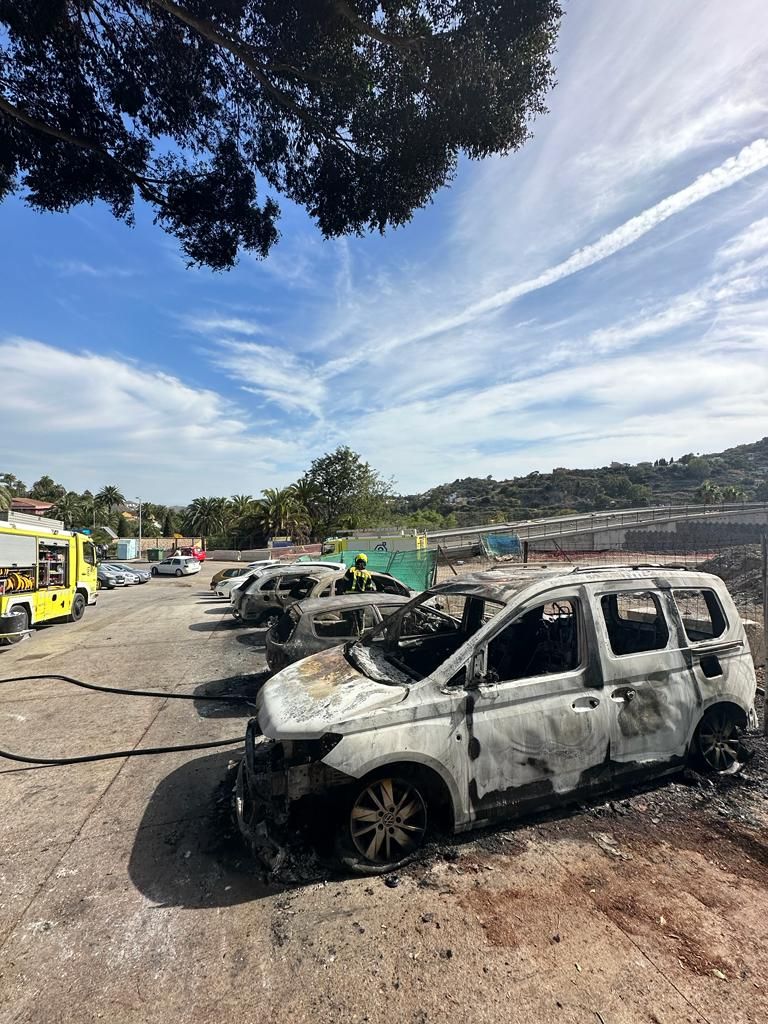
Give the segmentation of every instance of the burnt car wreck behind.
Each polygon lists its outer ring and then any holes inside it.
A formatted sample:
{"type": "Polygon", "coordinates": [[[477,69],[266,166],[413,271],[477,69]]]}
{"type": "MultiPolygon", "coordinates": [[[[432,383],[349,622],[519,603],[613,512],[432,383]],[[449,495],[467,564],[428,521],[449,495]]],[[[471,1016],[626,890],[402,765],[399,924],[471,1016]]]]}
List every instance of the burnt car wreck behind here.
{"type": "Polygon", "coordinates": [[[302,802],[326,806],[342,862],[361,871],[387,871],[415,854],[436,818],[457,832],[674,770],[691,760],[714,771],[732,770],[743,757],[741,734],[754,720],[755,675],[743,626],[721,579],[691,570],[656,567],[609,567],[566,572],[522,567],[488,572],[441,584],[403,604],[360,639],[312,656],[282,670],[260,691],[258,717],[250,722],[236,805],[241,831],[272,868],[280,858],[271,840],[302,802]]]}

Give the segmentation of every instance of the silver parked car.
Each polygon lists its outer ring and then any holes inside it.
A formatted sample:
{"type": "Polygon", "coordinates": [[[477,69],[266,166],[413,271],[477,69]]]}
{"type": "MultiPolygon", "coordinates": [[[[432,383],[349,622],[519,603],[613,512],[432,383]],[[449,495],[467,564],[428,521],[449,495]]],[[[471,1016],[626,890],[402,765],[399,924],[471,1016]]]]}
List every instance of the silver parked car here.
{"type": "Polygon", "coordinates": [[[236,797],[239,825],[257,854],[273,867],[280,862],[280,838],[307,796],[332,802],[338,815],[337,851],[344,864],[360,872],[385,872],[410,859],[424,841],[434,821],[457,833],[508,817],[611,790],[638,779],[676,771],[690,761],[710,771],[727,771],[744,759],[743,731],[757,724],[754,704],[756,677],[744,626],[723,581],[712,574],[664,566],[606,567],[562,571],[518,567],[459,577],[414,597],[360,640],[316,654],[280,671],[265,684],[257,697],[258,717],[249,723],[236,797]]]}
{"type": "Polygon", "coordinates": [[[112,567],[116,572],[124,574],[128,583],[133,583],[137,584],[149,582],[151,576],[150,571],[141,569],[139,567],[113,562],[105,563],[112,567]]]}
{"type": "Polygon", "coordinates": [[[346,642],[359,639],[365,630],[373,628],[407,601],[406,597],[384,593],[363,593],[303,600],[291,605],[266,635],[266,660],[269,668],[273,673],[300,659],[346,642]]]}

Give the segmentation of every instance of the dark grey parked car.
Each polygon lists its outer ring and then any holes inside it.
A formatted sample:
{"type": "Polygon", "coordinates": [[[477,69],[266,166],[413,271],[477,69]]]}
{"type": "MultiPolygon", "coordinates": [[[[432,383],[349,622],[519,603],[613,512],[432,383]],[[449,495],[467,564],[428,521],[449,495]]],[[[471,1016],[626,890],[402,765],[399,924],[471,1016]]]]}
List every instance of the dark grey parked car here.
{"type": "Polygon", "coordinates": [[[305,657],[359,638],[364,631],[377,625],[390,614],[409,601],[408,597],[384,593],[367,593],[309,599],[292,604],[266,635],[266,658],[270,670],[275,672],[305,657]]]}
{"type": "Polygon", "coordinates": [[[142,569],[137,566],[112,562],[103,564],[111,566],[116,572],[128,575],[133,575],[138,577],[138,583],[147,583],[151,578],[151,571],[142,569]]]}

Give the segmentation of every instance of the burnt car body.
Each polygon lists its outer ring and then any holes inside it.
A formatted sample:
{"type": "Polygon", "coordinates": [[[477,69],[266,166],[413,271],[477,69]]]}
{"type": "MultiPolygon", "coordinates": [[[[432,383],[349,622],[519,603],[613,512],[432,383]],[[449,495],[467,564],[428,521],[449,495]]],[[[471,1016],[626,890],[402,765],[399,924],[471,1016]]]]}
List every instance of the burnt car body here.
{"type": "Polygon", "coordinates": [[[360,637],[365,630],[375,628],[387,616],[407,602],[407,597],[385,593],[366,593],[312,598],[293,603],[266,635],[266,659],[270,671],[276,672],[301,659],[360,637]]]}
{"type": "Polygon", "coordinates": [[[329,581],[345,570],[345,566],[336,564],[310,564],[294,563],[287,566],[264,570],[237,589],[231,591],[230,610],[235,618],[250,625],[261,625],[275,621],[290,604],[308,597],[321,581],[329,581]]]}
{"type": "MultiPolygon", "coordinates": [[[[339,573],[318,583],[309,594],[308,598],[315,598],[342,595],[348,592],[351,586],[350,578],[344,573],[339,573]]],[[[413,593],[408,586],[390,574],[371,570],[370,574],[376,593],[395,595],[410,597],[413,593]]]]}
{"type": "Polygon", "coordinates": [[[733,768],[742,757],[741,732],[755,723],[755,674],[743,625],[723,581],[712,575],[680,568],[623,566],[565,571],[519,567],[466,576],[420,593],[360,641],[317,654],[284,669],[265,684],[258,697],[258,717],[249,722],[236,793],[238,823],[257,854],[274,869],[281,861],[280,830],[301,808],[304,797],[328,799],[338,815],[337,849],[344,864],[367,873],[388,870],[413,856],[435,818],[456,832],[612,789],[633,780],[677,770],[691,758],[716,772],[733,768]]]}

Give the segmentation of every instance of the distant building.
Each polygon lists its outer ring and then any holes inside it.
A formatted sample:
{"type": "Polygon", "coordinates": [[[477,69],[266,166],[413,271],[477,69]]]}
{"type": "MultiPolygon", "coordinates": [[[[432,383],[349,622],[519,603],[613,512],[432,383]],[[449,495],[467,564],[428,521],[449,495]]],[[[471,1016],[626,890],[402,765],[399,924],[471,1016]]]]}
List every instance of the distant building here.
{"type": "Polygon", "coordinates": [[[54,507],[54,503],[42,501],[26,497],[13,497],[11,500],[10,510],[31,515],[43,516],[54,507]]]}

